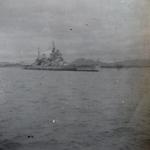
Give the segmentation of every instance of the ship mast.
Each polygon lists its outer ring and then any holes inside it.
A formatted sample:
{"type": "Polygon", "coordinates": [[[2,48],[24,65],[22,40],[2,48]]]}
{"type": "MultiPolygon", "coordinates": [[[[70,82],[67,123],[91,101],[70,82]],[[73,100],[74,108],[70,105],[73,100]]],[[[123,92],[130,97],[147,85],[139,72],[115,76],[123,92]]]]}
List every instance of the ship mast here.
{"type": "Polygon", "coordinates": [[[40,48],[38,48],[38,57],[37,57],[39,60],[40,56],[40,48]]]}
{"type": "Polygon", "coordinates": [[[55,52],[56,48],[55,46],[55,42],[53,40],[52,45],[52,52],[55,52]]]}

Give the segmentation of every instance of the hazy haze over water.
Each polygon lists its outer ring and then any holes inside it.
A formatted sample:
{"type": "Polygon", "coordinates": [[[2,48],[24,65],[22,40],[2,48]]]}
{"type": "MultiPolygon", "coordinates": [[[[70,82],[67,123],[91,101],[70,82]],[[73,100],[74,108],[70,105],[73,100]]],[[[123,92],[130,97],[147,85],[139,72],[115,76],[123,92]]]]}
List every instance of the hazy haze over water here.
{"type": "Polygon", "coordinates": [[[35,0],[0,0],[0,61],[27,60],[33,60],[36,55],[38,46],[45,51],[51,46],[51,42],[55,40],[57,44],[57,47],[61,49],[66,59],[72,59],[81,56],[96,58],[99,57],[101,60],[108,61],[133,58],[149,58],[150,28],[150,17],[149,12],[150,4],[149,0],[93,0],[89,1],[85,0],[35,0]]]}

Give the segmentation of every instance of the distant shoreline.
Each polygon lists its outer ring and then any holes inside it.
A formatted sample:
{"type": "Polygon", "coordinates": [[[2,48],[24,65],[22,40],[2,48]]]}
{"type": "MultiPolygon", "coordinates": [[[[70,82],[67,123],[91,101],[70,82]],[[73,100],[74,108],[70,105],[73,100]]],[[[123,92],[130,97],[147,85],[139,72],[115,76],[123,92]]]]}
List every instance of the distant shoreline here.
{"type": "MultiPolygon", "coordinates": [[[[150,66],[120,66],[122,67],[114,66],[100,66],[99,69],[124,69],[137,68],[150,68],[150,66]]],[[[23,68],[27,65],[11,65],[1,66],[0,64],[0,68],[23,68]]],[[[39,69],[37,70],[47,70],[45,69],[41,69],[43,68],[39,69]]]]}
{"type": "MultiPolygon", "coordinates": [[[[145,59],[128,60],[116,62],[105,62],[97,61],[90,59],[86,59],[82,58],[84,59],[77,59],[75,63],[73,63],[79,67],[82,67],[84,65],[88,65],[90,66],[91,64],[97,66],[98,66],[99,69],[104,69],[102,68],[110,69],[114,69],[112,68],[116,69],[131,68],[150,68],[150,61],[148,58],[147,60],[145,59]]],[[[9,67],[9,68],[16,67],[22,68],[26,66],[30,66],[29,63],[23,62],[24,63],[20,63],[14,62],[16,63],[6,62],[0,62],[0,68],[4,68],[9,67]]],[[[71,62],[70,64],[72,64],[71,62]]]]}

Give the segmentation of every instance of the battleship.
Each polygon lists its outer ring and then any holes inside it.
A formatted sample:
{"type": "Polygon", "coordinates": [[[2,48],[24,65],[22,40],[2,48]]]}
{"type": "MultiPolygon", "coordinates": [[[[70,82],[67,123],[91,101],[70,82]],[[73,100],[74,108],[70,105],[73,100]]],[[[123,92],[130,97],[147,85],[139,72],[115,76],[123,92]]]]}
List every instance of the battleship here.
{"type": "Polygon", "coordinates": [[[93,65],[86,64],[78,65],[71,63],[70,64],[65,61],[62,55],[62,54],[59,49],[56,49],[55,45],[54,41],[52,44],[53,46],[51,51],[49,55],[50,56],[46,56],[46,54],[40,54],[40,50],[38,48],[38,55],[34,62],[30,65],[28,65],[24,66],[24,69],[29,70],[40,70],[57,71],[81,71],[94,72],[98,72],[99,70],[96,65],[91,64],[93,65]]]}

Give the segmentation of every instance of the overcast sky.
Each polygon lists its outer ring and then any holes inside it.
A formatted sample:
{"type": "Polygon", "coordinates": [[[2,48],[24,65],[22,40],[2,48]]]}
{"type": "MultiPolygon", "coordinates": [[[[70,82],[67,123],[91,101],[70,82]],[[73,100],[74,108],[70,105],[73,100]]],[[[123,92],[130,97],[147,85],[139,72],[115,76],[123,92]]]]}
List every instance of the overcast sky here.
{"type": "Polygon", "coordinates": [[[110,61],[137,58],[146,58],[150,57],[150,2],[149,0],[0,0],[0,61],[13,61],[28,60],[32,61],[36,57],[38,48],[39,46],[42,52],[48,52],[48,50],[51,46],[52,41],[55,41],[56,45],[62,52],[67,60],[70,60],[79,57],[84,57],[99,58],[104,61],[110,61]]]}

